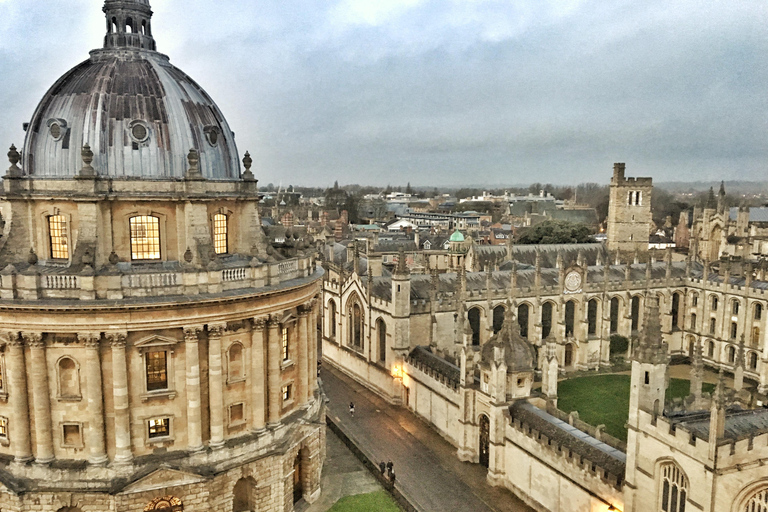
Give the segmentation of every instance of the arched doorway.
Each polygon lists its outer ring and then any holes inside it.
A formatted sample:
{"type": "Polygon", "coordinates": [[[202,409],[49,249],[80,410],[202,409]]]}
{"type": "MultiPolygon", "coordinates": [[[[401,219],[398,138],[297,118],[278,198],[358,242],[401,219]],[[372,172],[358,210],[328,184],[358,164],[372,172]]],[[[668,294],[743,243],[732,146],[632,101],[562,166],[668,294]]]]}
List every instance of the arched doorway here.
{"type": "Polygon", "coordinates": [[[254,493],[256,485],[255,480],[251,477],[239,479],[235,485],[233,491],[233,512],[250,512],[256,509],[254,493]]]}
{"type": "Polygon", "coordinates": [[[564,367],[571,367],[573,364],[573,345],[569,343],[569,344],[565,345],[564,367]]]}
{"type": "Polygon", "coordinates": [[[302,471],[301,457],[301,453],[299,452],[296,457],[294,461],[293,484],[293,503],[296,503],[303,498],[302,471]]]}
{"type": "Polygon", "coordinates": [[[147,504],[144,509],[144,512],[150,512],[154,511],[161,512],[178,512],[183,511],[183,504],[181,500],[174,496],[164,496],[162,497],[156,498],[147,504]]]}
{"type": "Polygon", "coordinates": [[[479,463],[483,466],[487,468],[489,467],[490,451],[490,421],[488,417],[482,414],[479,419],[479,463]]]}

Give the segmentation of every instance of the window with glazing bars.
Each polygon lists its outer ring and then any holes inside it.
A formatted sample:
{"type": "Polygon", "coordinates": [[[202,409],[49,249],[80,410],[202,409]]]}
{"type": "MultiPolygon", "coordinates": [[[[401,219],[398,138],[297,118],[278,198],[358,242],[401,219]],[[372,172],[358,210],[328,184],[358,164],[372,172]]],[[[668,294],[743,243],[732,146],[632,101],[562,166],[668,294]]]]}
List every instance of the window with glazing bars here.
{"type": "Polygon", "coordinates": [[[0,438],[8,439],[8,419],[4,417],[0,417],[0,438]]]}
{"type": "Polygon", "coordinates": [[[167,370],[167,352],[163,351],[153,351],[146,354],[146,368],[147,390],[151,391],[155,390],[168,389],[167,370]]]}
{"type": "Polygon", "coordinates": [[[282,328],[282,360],[286,362],[289,358],[288,335],[288,328],[282,328]]]}
{"type": "Polygon", "coordinates": [[[69,255],[67,232],[67,222],[65,217],[61,215],[53,215],[48,217],[48,221],[50,248],[50,255],[52,259],[68,259],[69,255]]]}
{"type": "Polygon", "coordinates": [[[214,241],[214,249],[216,254],[224,254],[228,253],[228,245],[227,241],[228,229],[228,219],[226,215],[222,214],[216,214],[214,217],[214,228],[213,233],[214,241]]]}
{"type": "Polygon", "coordinates": [[[169,436],[170,432],[170,419],[166,417],[164,418],[154,418],[148,420],[148,437],[153,438],[169,436]]]}
{"type": "Polygon", "coordinates": [[[131,258],[134,260],[153,260],[160,259],[160,247],[159,218],[152,216],[137,216],[130,218],[130,228],[131,258]]]}

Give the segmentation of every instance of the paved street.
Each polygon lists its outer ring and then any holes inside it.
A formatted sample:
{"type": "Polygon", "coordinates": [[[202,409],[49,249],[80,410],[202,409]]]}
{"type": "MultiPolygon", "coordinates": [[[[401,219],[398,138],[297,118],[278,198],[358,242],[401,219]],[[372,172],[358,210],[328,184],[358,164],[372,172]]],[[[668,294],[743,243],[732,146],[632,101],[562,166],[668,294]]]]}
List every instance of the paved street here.
{"type": "Polygon", "coordinates": [[[422,512],[533,512],[530,508],[505,489],[489,486],[485,480],[486,469],[479,465],[460,462],[456,457],[455,448],[447,442],[426,424],[404,408],[392,406],[368,390],[324,364],[321,376],[323,387],[329,399],[328,413],[351,440],[373,461],[393,460],[398,490],[422,512]],[[347,408],[350,402],[355,402],[355,416],[351,417],[347,408]]]}

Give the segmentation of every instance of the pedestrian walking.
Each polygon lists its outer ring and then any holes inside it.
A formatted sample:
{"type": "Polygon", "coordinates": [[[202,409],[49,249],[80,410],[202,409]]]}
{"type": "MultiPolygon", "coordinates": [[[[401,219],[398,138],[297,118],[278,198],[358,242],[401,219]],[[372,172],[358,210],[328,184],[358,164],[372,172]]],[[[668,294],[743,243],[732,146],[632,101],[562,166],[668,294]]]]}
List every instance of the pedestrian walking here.
{"type": "Polygon", "coordinates": [[[350,402],[349,407],[349,411],[351,416],[353,417],[355,412],[355,404],[352,402],[350,402]]]}
{"type": "Polygon", "coordinates": [[[390,474],[390,481],[392,486],[394,486],[396,477],[395,474],[394,470],[393,468],[390,474]]]}
{"type": "Polygon", "coordinates": [[[393,464],[391,460],[387,462],[386,467],[388,475],[391,475],[393,471],[393,464]]]}
{"type": "Polygon", "coordinates": [[[381,461],[378,466],[382,475],[384,475],[386,470],[386,465],[384,461],[381,461]]]}

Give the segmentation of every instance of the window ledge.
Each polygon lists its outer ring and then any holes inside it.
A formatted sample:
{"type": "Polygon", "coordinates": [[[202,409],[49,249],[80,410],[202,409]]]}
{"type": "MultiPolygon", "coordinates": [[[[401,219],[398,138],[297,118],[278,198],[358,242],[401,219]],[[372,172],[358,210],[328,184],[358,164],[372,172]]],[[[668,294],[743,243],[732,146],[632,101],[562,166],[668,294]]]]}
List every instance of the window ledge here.
{"type": "Polygon", "coordinates": [[[290,359],[289,359],[281,362],[281,370],[284,370],[294,365],[294,361],[290,359]]]}
{"type": "Polygon", "coordinates": [[[7,402],[8,400],[8,393],[4,391],[0,391],[0,402],[7,402]]]}
{"type": "Polygon", "coordinates": [[[141,395],[141,400],[144,401],[161,398],[166,399],[174,399],[176,395],[176,390],[158,390],[156,391],[152,391],[141,395]]]}
{"type": "Polygon", "coordinates": [[[293,406],[294,404],[294,398],[291,398],[287,400],[283,400],[282,405],[283,410],[287,409],[293,406]]]}
{"type": "Polygon", "coordinates": [[[244,418],[243,420],[239,420],[234,422],[229,423],[229,428],[237,428],[242,426],[246,424],[247,422],[244,418]]]}
{"type": "MultiPolygon", "coordinates": [[[[61,395],[56,398],[60,402],[77,402],[82,401],[82,396],[63,396],[61,395]]],[[[71,446],[66,446],[69,447],[71,446]]]]}
{"type": "Polygon", "coordinates": [[[229,379],[227,380],[227,384],[230,385],[236,384],[239,383],[244,382],[246,381],[246,377],[242,376],[244,377],[240,377],[229,379]]]}
{"type": "Polygon", "coordinates": [[[147,443],[148,445],[157,444],[161,444],[169,442],[174,442],[174,437],[169,435],[169,436],[156,437],[147,439],[147,443]]]}

